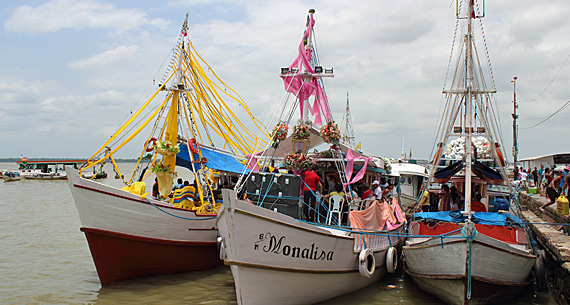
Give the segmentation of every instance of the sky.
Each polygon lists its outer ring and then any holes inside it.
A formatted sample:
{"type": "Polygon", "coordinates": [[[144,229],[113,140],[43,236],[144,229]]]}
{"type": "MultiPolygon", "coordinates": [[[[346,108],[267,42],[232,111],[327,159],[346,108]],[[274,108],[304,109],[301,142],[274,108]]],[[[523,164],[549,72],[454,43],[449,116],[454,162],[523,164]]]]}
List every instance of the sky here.
{"type": "MultiPolygon", "coordinates": [[[[263,121],[269,114],[270,105],[277,104],[284,90],[278,71],[294,60],[309,8],[315,9],[317,47],[322,65],[334,68],[335,77],[325,81],[334,119],[339,123],[343,118],[348,91],[354,135],[364,151],[375,156],[399,157],[404,149],[415,158],[430,159],[455,26],[455,0],[346,1],[254,1],[194,0],[162,2],[141,0],[123,1],[88,0],[14,1],[1,0],[0,69],[0,158],[16,157],[89,158],[108,138],[136,105],[151,95],[160,68],[169,58],[187,11],[189,15],[189,35],[195,47],[221,78],[241,95],[255,115],[263,121]]],[[[570,3],[566,0],[533,1],[529,0],[485,1],[485,16],[482,20],[492,69],[506,154],[511,161],[513,92],[519,106],[519,159],[553,153],[570,152],[570,110],[564,109],[542,123],[570,100],[570,3]],[[512,82],[514,75],[517,79],[515,88],[512,82]]],[[[128,151],[117,157],[134,159],[140,152],[128,151]]]]}

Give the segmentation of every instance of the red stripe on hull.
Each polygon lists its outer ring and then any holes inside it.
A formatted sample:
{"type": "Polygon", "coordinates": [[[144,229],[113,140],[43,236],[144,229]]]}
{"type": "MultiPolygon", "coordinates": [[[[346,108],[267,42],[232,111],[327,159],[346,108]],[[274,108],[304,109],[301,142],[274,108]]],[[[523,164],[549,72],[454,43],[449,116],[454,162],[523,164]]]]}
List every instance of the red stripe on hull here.
{"type": "Polygon", "coordinates": [[[157,275],[164,275],[181,273],[191,271],[206,270],[223,264],[219,257],[216,242],[190,242],[154,239],[89,228],[81,228],[86,236],[95,265],[102,285],[106,285],[125,280],[157,275]]]}

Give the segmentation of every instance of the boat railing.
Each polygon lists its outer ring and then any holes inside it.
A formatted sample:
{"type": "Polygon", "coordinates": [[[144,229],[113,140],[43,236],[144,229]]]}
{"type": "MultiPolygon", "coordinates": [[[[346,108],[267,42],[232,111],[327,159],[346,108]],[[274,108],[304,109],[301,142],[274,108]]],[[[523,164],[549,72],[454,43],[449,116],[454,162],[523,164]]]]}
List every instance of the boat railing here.
{"type": "Polygon", "coordinates": [[[352,211],[363,210],[369,207],[375,200],[376,199],[363,199],[365,200],[359,199],[354,199],[356,200],[351,201],[348,206],[350,208],[347,210],[352,211]]]}
{"type": "Polygon", "coordinates": [[[397,244],[399,237],[396,233],[382,232],[375,232],[373,233],[353,233],[354,239],[354,250],[358,252],[367,248],[371,250],[380,250],[389,248],[393,245],[397,244]]]}

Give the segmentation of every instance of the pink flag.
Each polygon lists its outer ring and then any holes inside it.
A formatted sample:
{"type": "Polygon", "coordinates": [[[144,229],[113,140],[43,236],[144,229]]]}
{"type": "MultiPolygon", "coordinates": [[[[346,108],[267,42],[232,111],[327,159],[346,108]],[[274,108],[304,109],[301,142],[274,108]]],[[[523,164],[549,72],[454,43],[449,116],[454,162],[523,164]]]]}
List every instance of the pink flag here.
{"type": "Polygon", "coordinates": [[[260,152],[256,152],[258,153],[251,154],[246,156],[248,161],[248,168],[252,170],[253,171],[258,172],[260,171],[258,163],[258,159],[257,156],[262,153],[260,152]]]}
{"type": "Polygon", "coordinates": [[[346,174],[348,182],[346,184],[345,182],[345,187],[350,184],[352,184],[362,179],[366,171],[367,165],[371,157],[360,157],[355,154],[352,149],[348,149],[346,158],[347,158],[346,170],[346,174]],[[355,176],[351,179],[352,174],[354,165],[354,160],[355,160],[358,159],[364,160],[364,165],[357,174],[356,176],[355,176]]]}

